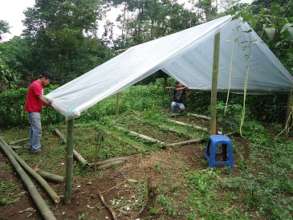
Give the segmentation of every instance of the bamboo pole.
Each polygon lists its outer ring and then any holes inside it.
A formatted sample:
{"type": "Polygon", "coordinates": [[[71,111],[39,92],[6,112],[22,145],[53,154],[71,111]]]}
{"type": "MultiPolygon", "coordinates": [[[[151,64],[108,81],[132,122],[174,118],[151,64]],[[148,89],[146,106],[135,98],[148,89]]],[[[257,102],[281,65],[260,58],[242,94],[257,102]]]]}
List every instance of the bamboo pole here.
{"type": "Polygon", "coordinates": [[[137,137],[144,140],[148,142],[155,143],[162,145],[165,145],[165,143],[161,141],[156,139],[143,134],[138,133],[134,131],[129,130],[118,126],[115,126],[117,129],[128,133],[129,134],[135,137],[137,137]]]}
{"type": "Polygon", "coordinates": [[[9,145],[15,145],[25,142],[29,140],[29,138],[23,138],[21,139],[10,142],[9,141],[9,145]]]}
{"type": "Polygon", "coordinates": [[[29,174],[39,183],[48,194],[53,201],[57,204],[60,202],[60,198],[57,194],[50,186],[42,176],[41,176],[28,165],[21,157],[10,148],[10,146],[7,146],[7,148],[19,163],[24,169],[29,174]]]}
{"type": "Polygon", "coordinates": [[[170,119],[168,119],[168,121],[176,124],[184,126],[191,127],[195,129],[200,130],[207,132],[208,130],[209,129],[199,126],[190,124],[179,121],[174,120],[170,119]]]}
{"type": "Polygon", "coordinates": [[[293,122],[293,115],[292,117],[293,111],[293,89],[291,89],[288,95],[288,100],[286,116],[285,127],[286,131],[285,131],[287,136],[288,134],[291,126],[290,126],[293,122]]]}
{"type": "Polygon", "coordinates": [[[28,175],[20,165],[12,154],[10,150],[7,148],[9,147],[6,143],[1,137],[0,139],[0,146],[2,150],[6,155],[10,161],[16,171],[22,180],[24,184],[28,190],[32,199],[36,205],[42,216],[45,220],[56,220],[55,216],[54,215],[46,203],[37,190],[36,186],[34,184],[28,175]]]}
{"type": "MultiPolygon", "coordinates": [[[[73,150],[73,154],[74,158],[84,166],[86,166],[88,163],[86,159],[79,153],[74,149],[73,150]]],[[[66,144],[67,142],[65,137],[61,131],[57,128],[55,128],[54,131],[57,136],[61,139],[62,144],[66,144]]]]}
{"type": "Polygon", "coordinates": [[[38,174],[39,172],[39,175],[48,180],[55,182],[60,183],[64,182],[64,178],[65,177],[54,174],[48,172],[43,170],[38,169],[37,172],[38,174]]]}
{"type": "Polygon", "coordinates": [[[120,115],[119,114],[120,104],[120,95],[118,92],[116,95],[116,116],[120,115]]]}
{"type": "Polygon", "coordinates": [[[66,177],[65,182],[66,180],[65,188],[64,199],[66,204],[67,204],[71,202],[72,194],[72,189],[73,171],[73,135],[74,119],[69,119],[67,122],[67,137],[66,156],[66,177]]]}
{"type": "Polygon", "coordinates": [[[76,160],[81,163],[82,166],[84,166],[88,165],[88,161],[79,153],[74,149],[73,150],[73,155],[76,160]]]}
{"type": "Polygon", "coordinates": [[[201,138],[197,139],[194,139],[185,141],[179,142],[168,144],[167,143],[166,147],[173,147],[186,145],[198,143],[202,142],[205,138],[201,138]]]}
{"type": "Polygon", "coordinates": [[[119,141],[120,142],[125,143],[138,150],[138,152],[145,152],[145,149],[141,146],[135,145],[130,143],[117,135],[116,135],[109,131],[101,127],[98,128],[103,131],[106,135],[110,136],[115,139],[119,141]]]}
{"type": "Polygon", "coordinates": [[[187,113],[187,116],[190,116],[195,117],[201,119],[207,120],[211,120],[211,117],[203,115],[201,115],[193,113],[187,113]]]}
{"type": "Polygon", "coordinates": [[[61,139],[61,143],[64,144],[66,144],[66,139],[64,135],[62,133],[58,128],[55,128],[54,131],[57,136],[61,139]]]}
{"type": "Polygon", "coordinates": [[[217,112],[216,108],[217,102],[217,90],[218,82],[219,66],[220,46],[220,32],[215,33],[214,42],[213,61],[212,81],[211,100],[211,104],[210,109],[211,113],[210,130],[210,134],[216,134],[217,132],[217,121],[216,116],[217,112]]]}

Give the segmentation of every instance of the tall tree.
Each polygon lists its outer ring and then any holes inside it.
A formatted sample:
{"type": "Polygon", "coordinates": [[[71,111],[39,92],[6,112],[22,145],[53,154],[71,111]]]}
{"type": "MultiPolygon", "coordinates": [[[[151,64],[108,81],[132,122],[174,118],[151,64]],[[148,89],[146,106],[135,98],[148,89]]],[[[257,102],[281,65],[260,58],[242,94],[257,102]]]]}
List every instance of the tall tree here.
{"type": "Polygon", "coordinates": [[[24,23],[26,27],[23,35],[31,42],[32,52],[32,56],[34,60],[33,70],[37,72],[45,69],[52,73],[54,79],[60,82],[65,82],[85,72],[104,61],[109,55],[108,49],[97,37],[96,33],[98,29],[97,22],[97,18],[99,20],[101,3],[100,0],[66,0],[62,1],[58,0],[36,0],[36,4],[25,12],[26,17],[24,23]]]}
{"type": "Polygon", "coordinates": [[[117,19],[121,24],[123,35],[115,42],[117,47],[121,48],[147,41],[153,39],[172,33],[188,28],[194,25],[198,22],[198,16],[193,12],[185,8],[175,0],[108,0],[111,4],[115,6],[119,5],[123,5],[123,14],[117,19]],[[131,15],[126,17],[125,14],[131,15]]]}

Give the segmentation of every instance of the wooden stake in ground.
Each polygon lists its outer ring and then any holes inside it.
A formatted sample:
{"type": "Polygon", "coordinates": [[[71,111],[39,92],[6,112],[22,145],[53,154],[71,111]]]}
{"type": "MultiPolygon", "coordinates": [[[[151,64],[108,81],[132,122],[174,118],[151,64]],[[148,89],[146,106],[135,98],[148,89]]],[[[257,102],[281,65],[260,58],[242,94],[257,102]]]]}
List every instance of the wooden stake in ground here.
{"type": "Polygon", "coordinates": [[[66,156],[66,180],[64,198],[66,204],[67,204],[71,202],[72,194],[72,190],[73,172],[73,135],[74,119],[69,119],[67,122],[67,137],[66,156]]]}
{"type": "Polygon", "coordinates": [[[217,99],[217,90],[218,82],[219,66],[220,46],[220,32],[219,32],[215,34],[214,41],[213,61],[212,83],[211,96],[211,103],[210,110],[211,114],[210,129],[210,134],[216,134],[217,132],[217,121],[216,117],[217,109],[216,111],[217,99]]]}
{"type": "Polygon", "coordinates": [[[6,142],[1,138],[0,139],[0,147],[4,153],[5,153],[8,158],[25,185],[29,192],[32,198],[32,199],[36,205],[42,216],[45,220],[56,220],[55,216],[54,215],[46,203],[37,190],[36,186],[34,184],[30,178],[23,169],[12,154],[6,142]]]}

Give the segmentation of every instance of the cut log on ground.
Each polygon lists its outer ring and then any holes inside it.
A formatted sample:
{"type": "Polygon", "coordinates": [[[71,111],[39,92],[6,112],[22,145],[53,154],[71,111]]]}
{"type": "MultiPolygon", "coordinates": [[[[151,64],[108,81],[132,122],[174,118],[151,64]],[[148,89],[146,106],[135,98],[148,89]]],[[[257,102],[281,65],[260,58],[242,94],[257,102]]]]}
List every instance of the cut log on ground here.
{"type": "Polygon", "coordinates": [[[37,190],[36,186],[34,184],[30,178],[24,170],[17,161],[9,149],[7,144],[1,137],[0,140],[0,146],[2,150],[6,155],[10,161],[16,171],[22,180],[29,192],[40,213],[45,220],[56,220],[55,216],[54,215],[46,203],[37,190]]]}
{"type": "Polygon", "coordinates": [[[173,147],[186,145],[198,143],[203,142],[201,141],[205,140],[205,138],[197,138],[199,139],[194,139],[185,141],[179,142],[168,144],[167,143],[166,147],[173,147]]]}
{"type": "Polygon", "coordinates": [[[98,191],[98,195],[102,203],[109,212],[110,213],[113,220],[117,220],[116,214],[115,213],[111,207],[106,203],[104,198],[102,194],[98,191]]]}
{"type": "Polygon", "coordinates": [[[14,157],[19,163],[26,171],[28,173],[39,183],[48,194],[50,197],[56,204],[60,202],[60,198],[57,194],[50,186],[42,176],[41,176],[28,165],[24,160],[7,145],[7,148],[11,153],[14,157]]]}
{"type": "Polygon", "coordinates": [[[211,120],[211,117],[203,115],[201,115],[193,113],[187,113],[187,116],[195,117],[201,119],[207,120],[211,120]]]}
{"type": "Polygon", "coordinates": [[[51,173],[43,170],[38,169],[37,172],[40,175],[47,180],[50,181],[58,183],[62,183],[64,182],[64,178],[65,177],[61,176],[54,174],[51,173]]]}
{"type": "MultiPolygon", "coordinates": [[[[79,153],[75,150],[73,150],[73,152],[74,158],[84,166],[88,165],[88,161],[79,153]]],[[[54,132],[61,140],[62,144],[66,144],[66,139],[62,132],[57,128],[56,129],[55,127],[54,132]]]]}
{"type": "Polygon", "coordinates": [[[190,124],[183,122],[170,119],[168,119],[168,121],[176,124],[184,126],[191,127],[195,129],[200,130],[207,132],[209,130],[206,128],[195,125],[190,124]]]}
{"type": "Polygon", "coordinates": [[[29,141],[29,138],[21,138],[23,139],[16,140],[9,143],[9,145],[15,145],[23,143],[29,141]]]}
{"type": "Polygon", "coordinates": [[[165,145],[165,143],[161,141],[156,139],[143,134],[138,133],[134,131],[129,130],[125,128],[117,126],[115,126],[117,129],[128,133],[129,134],[133,136],[144,140],[148,142],[153,143],[159,144],[163,146],[165,145]]]}

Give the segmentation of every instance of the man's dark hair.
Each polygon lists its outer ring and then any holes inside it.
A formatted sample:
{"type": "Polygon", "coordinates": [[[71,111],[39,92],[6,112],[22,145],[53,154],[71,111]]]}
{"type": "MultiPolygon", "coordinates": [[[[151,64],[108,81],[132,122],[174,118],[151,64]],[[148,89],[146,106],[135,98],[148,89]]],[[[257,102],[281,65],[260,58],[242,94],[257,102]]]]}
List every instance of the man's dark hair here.
{"type": "Polygon", "coordinates": [[[39,78],[43,78],[47,79],[51,78],[49,77],[49,73],[45,71],[43,72],[42,73],[39,77],[39,78]]]}

